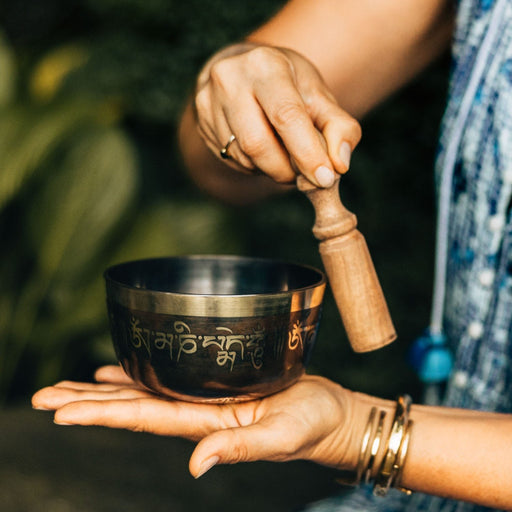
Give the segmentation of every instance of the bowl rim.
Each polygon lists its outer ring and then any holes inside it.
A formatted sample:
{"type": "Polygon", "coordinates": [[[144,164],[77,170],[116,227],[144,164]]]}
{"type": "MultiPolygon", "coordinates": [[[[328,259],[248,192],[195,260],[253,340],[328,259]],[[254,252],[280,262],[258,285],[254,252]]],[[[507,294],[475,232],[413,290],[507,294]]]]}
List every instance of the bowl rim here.
{"type": "Polygon", "coordinates": [[[325,273],[314,266],[271,258],[230,255],[195,254],[191,255],[156,257],[131,260],[109,266],[104,272],[107,291],[107,300],[112,300],[125,307],[141,311],[150,311],[154,313],[175,315],[185,311],[189,312],[189,316],[201,316],[212,315],[222,317],[229,317],[241,315],[255,316],[266,315],[270,311],[278,313],[294,312],[321,306],[327,281],[325,273]],[[221,259],[226,261],[233,260],[255,262],[273,263],[311,270],[317,274],[318,278],[313,284],[302,287],[281,291],[262,293],[238,294],[198,294],[146,289],[127,284],[113,278],[109,274],[116,268],[135,263],[148,263],[152,261],[175,260],[179,259],[221,259]],[[234,315],[235,310],[238,314],[234,315]]]}
{"type": "Polygon", "coordinates": [[[117,286],[136,291],[140,291],[146,293],[151,293],[177,296],[212,297],[257,297],[288,295],[291,293],[307,290],[318,287],[327,282],[325,273],[320,269],[315,266],[279,259],[260,257],[230,255],[200,254],[194,254],[192,255],[180,255],[174,256],[152,257],[130,260],[111,265],[103,273],[105,280],[117,286]],[[148,289],[149,288],[142,288],[124,283],[111,277],[109,273],[120,267],[136,263],[148,263],[154,261],[185,260],[190,260],[193,259],[215,259],[228,261],[233,260],[251,262],[255,262],[274,263],[287,266],[306,269],[313,271],[318,275],[319,280],[312,284],[283,291],[259,293],[233,294],[201,294],[148,289]]]}

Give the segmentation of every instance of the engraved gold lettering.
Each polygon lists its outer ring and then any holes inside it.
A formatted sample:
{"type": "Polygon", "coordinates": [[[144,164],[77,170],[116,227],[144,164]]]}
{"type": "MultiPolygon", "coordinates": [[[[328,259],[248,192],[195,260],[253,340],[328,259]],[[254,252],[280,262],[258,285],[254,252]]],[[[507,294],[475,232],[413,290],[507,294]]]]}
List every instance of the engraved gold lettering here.
{"type": "Polygon", "coordinates": [[[251,362],[253,367],[257,370],[261,369],[263,365],[263,347],[258,347],[252,352],[251,353],[251,362]]]}
{"type": "Polygon", "coordinates": [[[221,350],[217,353],[216,363],[220,366],[224,366],[228,360],[229,361],[231,362],[230,368],[230,371],[232,371],[235,360],[237,355],[235,351],[231,351],[221,350]]]}
{"type": "Polygon", "coordinates": [[[314,335],[316,327],[316,324],[308,325],[303,325],[301,321],[297,321],[293,326],[291,331],[289,331],[288,336],[288,346],[290,350],[294,350],[300,345],[303,349],[304,341],[309,342],[314,335]]]}
{"type": "Polygon", "coordinates": [[[143,345],[149,355],[151,355],[150,344],[150,330],[139,326],[140,322],[139,320],[132,316],[130,320],[130,324],[131,340],[135,348],[139,348],[143,345]]]}
{"type": "Polygon", "coordinates": [[[179,341],[179,348],[177,356],[177,361],[179,362],[182,353],[188,354],[192,354],[197,352],[197,335],[191,334],[189,326],[185,323],[181,321],[176,321],[174,324],[174,329],[178,335],[177,337],[179,341]]]}
{"type": "Polygon", "coordinates": [[[157,331],[154,341],[155,348],[160,350],[164,350],[167,346],[169,349],[169,354],[171,361],[173,358],[173,346],[174,334],[160,331],[157,331]]]}
{"type": "MultiPolygon", "coordinates": [[[[169,353],[169,358],[177,364],[184,355],[192,355],[203,349],[216,347],[215,364],[233,371],[237,364],[244,362],[257,370],[261,369],[264,363],[265,341],[269,333],[259,325],[253,329],[252,333],[238,334],[228,327],[222,326],[216,326],[216,334],[194,334],[186,322],[177,319],[172,325],[171,333],[164,330],[152,331],[142,326],[143,320],[131,316],[129,325],[131,342],[135,348],[143,348],[150,356],[152,348],[169,353]]],[[[314,334],[315,326],[303,326],[301,322],[297,321],[288,333],[288,346],[292,351],[314,334]]]]}
{"type": "Polygon", "coordinates": [[[288,334],[288,346],[290,350],[295,350],[298,346],[300,342],[301,347],[303,347],[302,332],[302,326],[301,322],[297,321],[293,326],[291,331],[288,334]]]}

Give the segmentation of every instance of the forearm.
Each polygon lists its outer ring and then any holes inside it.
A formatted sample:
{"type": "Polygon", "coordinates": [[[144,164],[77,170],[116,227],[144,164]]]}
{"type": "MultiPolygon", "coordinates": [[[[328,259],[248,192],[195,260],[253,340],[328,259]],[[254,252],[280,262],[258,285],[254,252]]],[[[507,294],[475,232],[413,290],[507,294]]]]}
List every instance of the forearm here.
{"type": "Polygon", "coordinates": [[[358,119],[421,72],[448,48],[452,36],[454,19],[453,2],[445,0],[389,0],[377,2],[373,0],[344,1],[340,0],[292,0],[272,19],[249,36],[248,40],[264,44],[291,48],[308,58],[317,68],[342,107],[358,119]]]}
{"type": "MultiPolygon", "coordinates": [[[[412,404],[410,418],[413,423],[406,460],[399,484],[414,491],[471,502],[495,508],[512,509],[512,419],[509,415],[439,407],[431,407],[412,404]]],[[[395,409],[395,402],[377,399],[366,395],[356,394],[354,413],[358,416],[353,425],[359,432],[359,439],[353,444],[349,458],[353,469],[359,454],[365,423],[373,406],[386,411],[382,441],[373,469],[374,477],[377,472],[386,450],[386,442],[389,437],[395,409]]]]}
{"type": "Polygon", "coordinates": [[[512,505],[512,452],[510,448],[512,436],[512,423],[510,417],[469,412],[464,416],[456,412],[453,416],[432,414],[425,410],[415,410],[413,414],[415,421],[411,437],[409,459],[405,467],[402,481],[405,486],[410,485],[419,491],[478,503],[492,507],[510,509],[512,505]]]}

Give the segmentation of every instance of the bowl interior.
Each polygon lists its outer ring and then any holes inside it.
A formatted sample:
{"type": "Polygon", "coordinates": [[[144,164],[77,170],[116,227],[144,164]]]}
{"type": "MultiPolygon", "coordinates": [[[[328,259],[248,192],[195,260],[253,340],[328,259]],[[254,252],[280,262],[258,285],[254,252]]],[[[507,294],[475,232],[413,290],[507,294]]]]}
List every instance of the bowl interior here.
{"type": "Polygon", "coordinates": [[[161,258],[129,262],[114,266],[106,272],[106,278],[124,287],[182,294],[211,295],[236,295],[275,294],[317,286],[325,280],[323,274],[314,268],[295,264],[264,259],[221,256],[204,256],[192,257],[161,258]]]}

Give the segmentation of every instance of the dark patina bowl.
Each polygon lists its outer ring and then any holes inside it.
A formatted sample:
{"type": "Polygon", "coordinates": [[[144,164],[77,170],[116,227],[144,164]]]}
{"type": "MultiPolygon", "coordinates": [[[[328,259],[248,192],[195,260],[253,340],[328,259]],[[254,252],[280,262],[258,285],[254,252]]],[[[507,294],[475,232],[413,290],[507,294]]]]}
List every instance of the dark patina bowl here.
{"type": "Polygon", "coordinates": [[[241,401],[270,395],[294,383],[304,372],[316,338],[326,281],[323,273],[311,267],[263,259],[228,256],[190,256],[149,259],[129,262],[110,267],[105,273],[109,317],[112,337],[118,360],[131,378],[153,391],[167,396],[190,401],[213,402],[241,401]]]}

